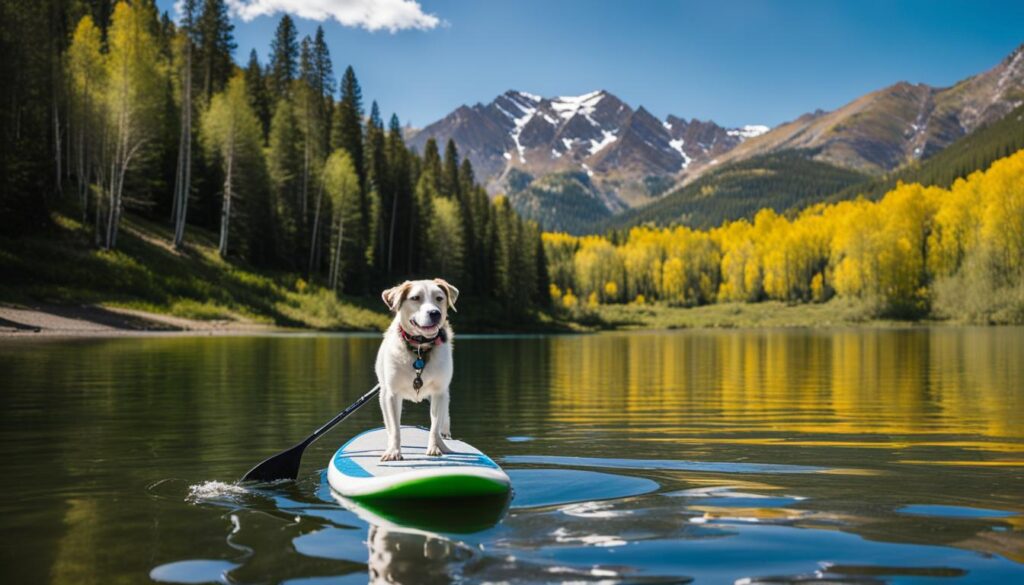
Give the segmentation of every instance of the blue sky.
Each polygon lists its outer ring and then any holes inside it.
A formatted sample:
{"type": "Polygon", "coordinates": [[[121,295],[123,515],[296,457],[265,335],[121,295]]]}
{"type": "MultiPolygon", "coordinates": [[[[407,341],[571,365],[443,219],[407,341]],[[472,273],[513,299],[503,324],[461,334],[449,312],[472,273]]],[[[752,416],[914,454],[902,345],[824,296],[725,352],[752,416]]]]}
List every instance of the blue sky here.
{"type": "MultiPolygon", "coordinates": [[[[464,103],[486,102],[510,87],[547,96],[579,94],[605,88],[634,106],[642,105],[661,118],[668,114],[714,120],[729,127],[752,123],[775,125],[818,108],[833,109],[864,93],[903,80],[943,86],[993,66],[1024,41],[1024,1],[750,0],[711,2],[655,0],[592,1],[518,0],[511,2],[475,0],[227,0],[234,9],[236,60],[243,64],[254,47],[264,63],[281,10],[310,17],[296,19],[300,37],[323,25],[337,74],[351,63],[359,79],[367,105],[375,98],[386,116],[395,111],[403,122],[422,127],[464,103]]],[[[173,11],[173,0],[157,0],[161,9],[173,11]]]]}

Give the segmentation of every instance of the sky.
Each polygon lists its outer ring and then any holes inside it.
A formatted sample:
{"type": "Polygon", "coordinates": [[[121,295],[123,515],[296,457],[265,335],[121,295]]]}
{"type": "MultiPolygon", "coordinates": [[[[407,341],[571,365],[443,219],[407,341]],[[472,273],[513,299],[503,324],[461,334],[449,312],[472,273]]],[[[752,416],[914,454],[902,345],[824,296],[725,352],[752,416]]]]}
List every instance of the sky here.
{"type": "MultiPolygon", "coordinates": [[[[737,0],[712,2],[657,0],[284,0],[227,0],[235,27],[236,61],[244,65],[252,48],[265,64],[275,27],[284,11],[295,16],[300,38],[323,25],[337,77],[351,64],[360,82],[366,106],[377,99],[385,118],[396,112],[402,122],[421,128],[463,104],[486,103],[505,90],[515,89],[550,97],[607,89],[634,107],[642,105],[661,119],[670,113],[681,117],[707,119],[732,127],[747,124],[776,125],[817,109],[832,110],[865,93],[902,80],[944,86],[990,68],[1024,42],[1024,3],[1019,0],[737,0]]],[[[156,0],[160,8],[174,14],[174,0],[156,0]]]]}

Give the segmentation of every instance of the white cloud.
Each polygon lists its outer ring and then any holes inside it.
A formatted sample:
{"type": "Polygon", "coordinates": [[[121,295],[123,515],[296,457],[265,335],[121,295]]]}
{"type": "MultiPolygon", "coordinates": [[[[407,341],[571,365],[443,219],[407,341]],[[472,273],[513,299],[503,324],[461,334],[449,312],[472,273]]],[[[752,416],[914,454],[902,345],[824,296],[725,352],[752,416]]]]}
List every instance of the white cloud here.
{"type": "Polygon", "coordinates": [[[406,29],[428,30],[436,27],[442,22],[437,16],[423,12],[422,8],[417,0],[227,0],[230,10],[246,22],[260,16],[271,16],[278,13],[286,13],[306,19],[321,21],[333,19],[345,26],[363,28],[372,32],[385,29],[392,33],[406,29]]]}

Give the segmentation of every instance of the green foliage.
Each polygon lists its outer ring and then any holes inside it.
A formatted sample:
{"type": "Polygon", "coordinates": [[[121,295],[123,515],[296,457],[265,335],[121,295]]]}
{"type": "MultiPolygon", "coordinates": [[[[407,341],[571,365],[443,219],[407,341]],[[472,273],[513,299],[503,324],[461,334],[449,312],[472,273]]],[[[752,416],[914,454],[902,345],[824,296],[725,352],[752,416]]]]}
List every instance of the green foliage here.
{"type": "Polygon", "coordinates": [[[509,199],[514,209],[523,216],[539,223],[547,231],[562,231],[577,234],[590,232],[593,226],[610,217],[611,213],[601,199],[597,188],[591,182],[586,174],[581,172],[569,172],[550,175],[531,182],[520,190],[511,190],[512,183],[522,185],[528,175],[522,173],[511,179],[510,184],[509,199]]]}
{"type": "Polygon", "coordinates": [[[427,272],[453,282],[462,282],[463,272],[464,240],[463,226],[458,203],[449,198],[438,198],[433,204],[431,218],[426,231],[428,248],[427,253],[427,272]]]}
{"type": "Polygon", "coordinates": [[[208,157],[221,162],[225,176],[221,224],[221,256],[229,254],[229,242],[232,231],[245,235],[240,238],[242,253],[258,261],[264,261],[272,256],[272,223],[267,190],[267,174],[262,151],[262,133],[260,123],[249,103],[244,76],[239,74],[232,78],[225,92],[215,95],[202,119],[203,141],[208,157]],[[233,221],[236,214],[241,221],[233,221]]]}
{"type": "Polygon", "coordinates": [[[344,289],[344,284],[365,268],[365,219],[363,212],[358,177],[350,155],[341,148],[333,152],[326,162],[324,170],[324,189],[330,198],[333,212],[331,239],[332,254],[330,264],[329,286],[331,290],[340,291],[344,289]]]}
{"type": "Polygon", "coordinates": [[[273,208],[276,219],[276,237],[279,244],[279,261],[290,268],[295,269],[302,265],[299,258],[303,258],[308,242],[302,237],[305,233],[305,219],[301,209],[302,137],[291,101],[283,98],[277,104],[271,124],[267,154],[267,162],[271,181],[273,208]]]}

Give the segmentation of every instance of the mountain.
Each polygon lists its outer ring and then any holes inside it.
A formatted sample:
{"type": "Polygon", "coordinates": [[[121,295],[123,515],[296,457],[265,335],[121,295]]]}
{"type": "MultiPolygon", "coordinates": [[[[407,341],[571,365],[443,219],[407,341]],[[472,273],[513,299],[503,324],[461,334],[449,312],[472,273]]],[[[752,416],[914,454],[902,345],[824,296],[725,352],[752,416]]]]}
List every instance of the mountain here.
{"type": "Polygon", "coordinates": [[[938,88],[923,84],[898,83],[862,96],[834,111],[809,113],[741,144],[710,161],[698,161],[687,170],[684,183],[692,182],[716,166],[769,153],[797,149],[814,149],[816,160],[867,173],[879,174],[934,155],[958,139],[989,123],[1000,119],[1024,102],[1024,44],[991,69],[966,79],[949,88],[938,88]]]}
{"type": "Polygon", "coordinates": [[[648,201],[666,187],[674,184],[676,175],[696,161],[708,160],[730,150],[747,139],[769,129],[760,125],[728,130],[710,121],[686,120],[672,115],[662,122],[643,107],[633,108],[609,92],[596,91],[582,95],[545,98],[524,92],[509,90],[486,105],[462,106],[440,120],[411,135],[409,145],[422,151],[427,139],[434,138],[442,148],[449,139],[454,140],[461,154],[469,159],[477,173],[492,192],[510,191],[509,179],[514,169],[537,179],[554,174],[586,173],[588,189],[598,192],[597,199],[605,203],[608,213],[617,213],[630,206],[648,201]]]}
{"type": "MultiPolygon", "coordinates": [[[[876,196],[893,177],[916,176],[914,169],[937,176],[960,173],[947,166],[925,164],[951,145],[1004,118],[1024,103],[1024,44],[992,68],[946,88],[902,82],[868,93],[833,111],[815,111],[771,129],[759,125],[728,129],[714,123],[669,116],[662,122],[641,106],[634,109],[605,90],[572,97],[547,98],[516,91],[508,91],[486,105],[464,106],[408,138],[411,145],[421,149],[429,137],[442,144],[452,138],[491,192],[506,192],[517,211],[540,222],[544,228],[584,233],[606,226],[623,226],[638,222],[706,224],[743,216],[760,205],[779,209],[852,194],[862,187],[876,196]],[[699,183],[701,190],[687,188],[699,183]]],[[[1012,129],[1003,131],[1002,142],[986,141],[985,155],[969,150],[942,159],[962,170],[1011,146],[1012,129]]]]}

